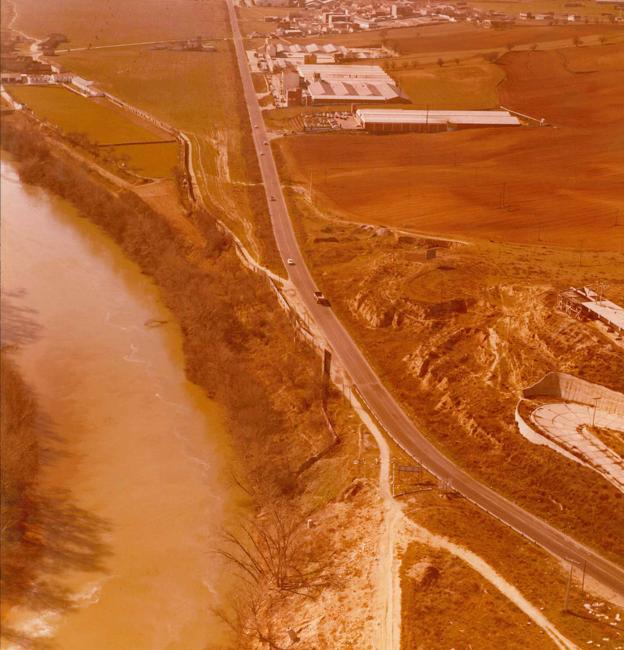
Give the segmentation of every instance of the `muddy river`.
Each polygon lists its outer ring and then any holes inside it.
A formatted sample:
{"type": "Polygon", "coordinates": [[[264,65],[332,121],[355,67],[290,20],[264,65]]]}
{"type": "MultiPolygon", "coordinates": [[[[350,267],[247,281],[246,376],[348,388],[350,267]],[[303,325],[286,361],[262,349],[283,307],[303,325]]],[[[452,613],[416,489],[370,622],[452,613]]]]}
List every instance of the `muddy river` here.
{"type": "Polygon", "coordinates": [[[36,587],[21,607],[9,609],[8,622],[17,638],[3,642],[3,648],[18,647],[19,639],[39,639],[61,649],[201,650],[224,639],[225,629],[214,611],[222,598],[226,573],[214,551],[227,514],[235,508],[236,497],[230,487],[227,439],[218,408],[184,377],[180,333],[154,287],[103,232],[76,213],[72,206],[38,189],[21,184],[11,161],[2,157],[2,277],[5,344],[19,344],[14,355],[26,383],[34,390],[43,413],[41,471],[42,495],[36,587]]]}

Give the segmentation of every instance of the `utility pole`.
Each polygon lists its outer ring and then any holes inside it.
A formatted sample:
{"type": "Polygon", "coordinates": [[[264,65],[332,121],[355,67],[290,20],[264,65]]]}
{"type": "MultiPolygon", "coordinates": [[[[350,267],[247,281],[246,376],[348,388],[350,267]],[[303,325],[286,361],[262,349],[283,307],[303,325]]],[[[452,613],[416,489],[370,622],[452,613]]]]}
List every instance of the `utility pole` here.
{"type": "Polygon", "coordinates": [[[507,183],[504,182],[502,186],[500,198],[500,209],[504,209],[505,207],[505,199],[506,187],[507,183]]]}
{"type": "Polygon", "coordinates": [[[582,267],[582,260],[583,246],[583,242],[581,239],[579,249],[579,267],[582,267]]]}
{"type": "Polygon", "coordinates": [[[597,406],[598,401],[602,398],[599,396],[597,396],[592,398],[594,402],[594,406],[592,418],[592,428],[596,427],[595,426],[595,422],[597,406]]]}
{"type": "Polygon", "coordinates": [[[331,353],[329,349],[324,349],[323,353],[322,376],[322,405],[325,410],[327,406],[328,391],[331,371],[331,353]]]}
{"type": "Polygon", "coordinates": [[[572,561],[570,561],[570,570],[566,590],[564,606],[564,612],[568,612],[569,598],[571,586],[572,579],[573,565],[572,561]]]}

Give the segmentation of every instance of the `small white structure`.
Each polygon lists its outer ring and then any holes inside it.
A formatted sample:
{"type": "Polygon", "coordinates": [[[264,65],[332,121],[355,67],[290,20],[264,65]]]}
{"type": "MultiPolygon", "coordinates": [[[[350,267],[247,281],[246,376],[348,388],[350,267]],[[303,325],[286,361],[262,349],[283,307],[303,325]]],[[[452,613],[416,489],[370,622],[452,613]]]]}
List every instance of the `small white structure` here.
{"type": "Polygon", "coordinates": [[[72,76],[71,81],[71,85],[73,86],[80,92],[86,96],[91,97],[95,97],[104,96],[104,93],[96,87],[94,82],[83,78],[78,76],[72,76]]]}
{"type": "Polygon", "coordinates": [[[1,77],[0,83],[5,83],[9,84],[16,83],[21,83],[25,81],[27,75],[17,72],[0,72],[0,79],[1,77]]]}

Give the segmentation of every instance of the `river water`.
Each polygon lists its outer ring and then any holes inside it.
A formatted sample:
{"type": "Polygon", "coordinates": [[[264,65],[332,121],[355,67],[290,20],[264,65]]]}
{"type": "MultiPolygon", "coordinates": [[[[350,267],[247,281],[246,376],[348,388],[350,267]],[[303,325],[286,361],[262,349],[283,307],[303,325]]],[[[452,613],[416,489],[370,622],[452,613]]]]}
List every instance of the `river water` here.
{"type": "MultiPolygon", "coordinates": [[[[237,500],[229,484],[227,439],[218,408],[184,377],[180,333],[153,285],[102,231],[78,215],[72,206],[40,189],[21,184],[11,160],[2,159],[2,280],[5,343],[20,343],[14,355],[24,380],[34,391],[43,414],[42,493],[40,544],[35,571],[39,585],[21,606],[10,609],[6,621],[18,638],[46,640],[59,649],[201,650],[222,643],[226,632],[215,612],[225,585],[225,572],[214,550],[228,514],[237,500]]],[[[2,648],[19,647],[6,639],[2,648]]]]}

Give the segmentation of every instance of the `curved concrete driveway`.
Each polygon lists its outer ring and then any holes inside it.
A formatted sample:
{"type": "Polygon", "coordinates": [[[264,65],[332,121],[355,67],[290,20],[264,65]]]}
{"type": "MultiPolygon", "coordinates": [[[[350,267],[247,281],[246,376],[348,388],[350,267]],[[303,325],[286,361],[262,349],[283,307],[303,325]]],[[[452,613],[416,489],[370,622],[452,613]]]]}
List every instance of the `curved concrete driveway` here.
{"type": "Polygon", "coordinates": [[[595,413],[592,405],[560,402],[547,404],[537,407],[531,414],[531,421],[552,440],[575,455],[580,455],[583,459],[574,458],[579,462],[585,461],[587,465],[601,474],[624,492],[624,460],[589,431],[588,427],[594,422],[596,426],[624,432],[624,420],[622,416],[597,409],[595,413]]]}
{"type": "Polygon", "coordinates": [[[252,127],[253,138],[265,187],[272,224],[278,248],[283,260],[290,258],[295,261],[295,266],[288,266],[290,279],[308,310],[325,336],[334,354],[348,373],[353,386],[379,423],[393,439],[432,473],[441,479],[446,480],[463,496],[555,555],[580,564],[586,563],[586,573],[624,597],[624,569],[549,525],[478,481],[459,468],[426,439],[394,398],[382,384],[364,356],[330,308],[318,305],[313,298],[315,285],[299,248],[283,195],[277,170],[271,150],[260,107],[255,92],[232,0],[227,0],[228,9],[241,80],[252,127]]]}

